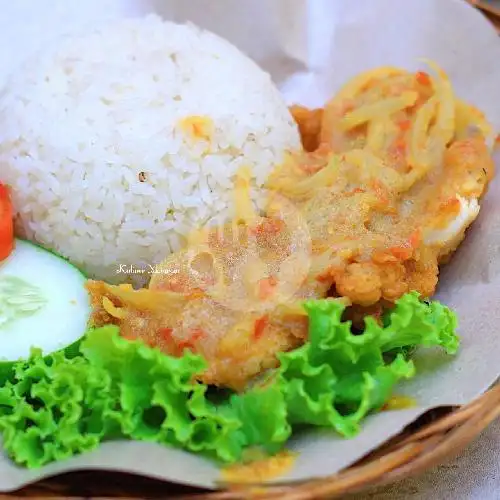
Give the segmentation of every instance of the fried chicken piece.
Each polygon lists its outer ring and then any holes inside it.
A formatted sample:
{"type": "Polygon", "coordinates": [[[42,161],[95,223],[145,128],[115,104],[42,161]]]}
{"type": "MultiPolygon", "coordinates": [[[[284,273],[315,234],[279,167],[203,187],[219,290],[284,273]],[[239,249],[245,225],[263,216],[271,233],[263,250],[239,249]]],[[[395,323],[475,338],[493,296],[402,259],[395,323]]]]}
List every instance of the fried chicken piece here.
{"type": "Polygon", "coordinates": [[[335,273],[335,284],[337,292],[340,296],[348,297],[353,303],[365,306],[369,306],[377,303],[382,298],[382,283],[379,271],[375,264],[369,262],[355,263],[350,264],[341,272],[335,273]]]}
{"type": "Polygon", "coordinates": [[[278,167],[268,180],[267,187],[289,200],[293,210],[284,218],[253,221],[249,232],[233,225],[208,233],[200,250],[190,256],[191,247],[167,259],[165,272],[153,277],[148,289],[136,291],[126,287],[113,287],[100,282],[87,283],[92,299],[94,325],[116,323],[126,338],[138,338],[170,355],[180,356],[186,348],[204,356],[209,366],[198,378],[204,382],[241,390],[260,372],[278,365],[276,354],[300,346],[307,338],[307,318],[300,304],[307,298],[321,298],[330,295],[350,306],[344,316],[361,329],[367,314],[380,321],[384,311],[406,292],[416,290],[425,298],[434,294],[438,280],[439,264],[447,260],[455,250],[479,212],[479,202],[494,174],[494,165],[483,138],[473,126],[470,110],[463,107],[459,127],[452,136],[447,120],[435,127],[430,116],[416,141],[409,140],[415,116],[435,91],[428,74],[376,70],[357,82],[357,92],[346,91],[328,103],[326,112],[295,106],[290,109],[299,126],[305,151],[278,167]],[[401,93],[411,97],[411,102],[401,105],[401,93]],[[295,220],[291,232],[286,218],[295,220]],[[408,152],[412,147],[417,159],[408,152]]]}
{"type": "Polygon", "coordinates": [[[409,291],[417,291],[425,298],[431,297],[435,292],[438,281],[438,276],[439,272],[437,259],[431,258],[427,260],[414,261],[413,260],[406,263],[406,282],[409,291]]]}
{"type": "Polygon", "coordinates": [[[484,139],[480,136],[475,136],[458,141],[453,142],[446,151],[443,160],[445,173],[447,184],[457,193],[466,198],[475,198],[479,199],[486,193],[488,185],[494,177],[495,169],[495,165],[493,159],[484,139]]]}
{"type": "Polygon", "coordinates": [[[430,250],[425,258],[436,258],[438,264],[448,261],[464,238],[467,229],[472,224],[479,214],[479,200],[483,197],[494,174],[494,162],[483,138],[475,136],[454,141],[444,152],[442,168],[429,174],[428,178],[424,179],[406,194],[407,199],[411,201],[418,216],[419,223],[423,230],[423,244],[425,248],[430,250]]]}
{"type": "Polygon", "coordinates": [[[199,376],[200,382],[242,390],[251,379],[263,371],[278,366],[276,355],[302,345],[307,335],[307,317],[299,301],[309,296],[318,296],[314,289],[301,286],[304,276],[300,279],[300,263],[293,260],[299,251],[288,228],[276,220],[260,219],[244,232],[242,226],[236,228],[228,227],[206,232],[197,243],[185,250],[172,255],[160,266],[148,289],[135,290],[125,285],[113,286],[91,280],[86,285],[92,298],[92,324],[99,326],[111,323],[118,325],[122,336],[128,339],[142,339],[145,343],[173,356],[181,356],[184,350],[188,349],[203,356],[208,364],[207,370],[199,376]]]}
{"type": "Polygon", "coordinates": [[[300,188],[300,195],[296,199],[304,215],[313,243],[314,251],[310,282],[315,279],[333,289],[336,296],[342,296],[362,307],[374,306],[381,301],[393,302],[409,291],[416,290],[424,297],[433,296],[438,281],[439,265],[453,253],[463,239],[467,229],[477,216],[479,209],[477,199],[483,195],[494,172],[494,165],[483,138],[475,136],[455,141],[444,151],[443,167],[432,171],[407,190],[400,190],[397,183],[404,179],[404,173],[393,169],[386,161],[377,164],[377,169],[371,170],[370,154],[362,153],[363,162],[353,162],[351,153],[340,155],[335,169],[337,177],[332,176],[329,187],[324,185],[325,175],[317,187],[312,181],[325,172],[328,162],[324,162],[322,169],[309,174],[308,192],[301,188],[306,185],[302,177],[288,184],[300,188]]]}
{"type": "Polygon", "coordinates": [[[353,303],[366,307],[375,305],[382,300],[387,303],[393,302],[409,291],[418,291],[424,298],[433,295],[438,279],[438,267],[435,259],[423,260],[408,260],[403,263],[397,262],[387,264],[378,264],[371,262],[357,262],[350,264],[334,275],[333,280],[337,295],[349,298],[353,303]]]}
{"type": "Polygon", "coordinates": [[[251,379],[263,371],[278,366],[276,353],[288,351],[302,344],[307,336],[307,318],[302,314],[284,313],[276,310],[267,314],[232,311],[207,297],[187,299],[179,311],[168,307],[163,292],[144,289],[137,291],[124,290],[121,286],[113,286],[97,281],[87,281],[87,288],[92,298],[93,311],[91,322],[95,327],[113,323],[119,326],[121,336],[130,340],[140,339],[148,345],[159,349],[166,354],[178,357],[187,349],[204,357],[208,364],[207,370],[199,375],[198,381],[242,391],[251,379]],[[141,293],[145,303],[138,303],[134,298],[141,293]],[[114,307],[110,308],[107,300],[113,303],[114,307]]]}

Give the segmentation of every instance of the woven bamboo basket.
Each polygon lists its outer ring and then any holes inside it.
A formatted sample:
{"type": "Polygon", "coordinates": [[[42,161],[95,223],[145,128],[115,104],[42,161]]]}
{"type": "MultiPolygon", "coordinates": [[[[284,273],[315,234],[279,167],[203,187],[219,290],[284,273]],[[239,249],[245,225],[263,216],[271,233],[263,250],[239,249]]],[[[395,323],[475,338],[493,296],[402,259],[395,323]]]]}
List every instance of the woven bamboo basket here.
{"type": "Polygon", "coordinates": [[[483,12],[483,13],[490,21],[494,26],[500,35],[500,1],[497,0],[493,2],[489,1],[475,0],[468,0],[469,3],[483,12]]]}
{"type": "MultiPolygon", "coordinates": [[[[350,467],[330,477],[282,486],[233,485],[216,492],[205,491],[125,474],[105,472],[79,472],[48,479],[27,487],[15,493],[0,495],[0,499],[10,500],[24,498],[46,498],[52,500],[88,500],[172,498],[179,500],[243,500],[258,499],[301,500],[332,499],[384,485],[417,475],[456,456],[500,415],[500,383],[469,404],[461,407],[442,407],[429,411],[391,440],[350,467]]],[[[500,34],[500,0],[498,7],[480,0],[468,0],[490,20],[500,34]]]]}
{"type": "Polygon", "coordinates": [[[369,488],[384,485],[419,474],[457,455],[489,425],[500,416],[500,383],[467,406],[459,407],[443,407],[429,411],[393,439],[352,466],[330,477],[284,486],[232,486],[222,491],[208,492],[128,475],[102,472],[86,472],[69,474],[41,482],[10,495],[0,495],[0,499],[29,498],[45,498],[53,500],[83,499],[110,500],[114,498],[131,499],[171,498],[189,500],[239,500],[262,499],[297,500],[330,499],[342,497],[349,493],[358,493],[369,488]]]}

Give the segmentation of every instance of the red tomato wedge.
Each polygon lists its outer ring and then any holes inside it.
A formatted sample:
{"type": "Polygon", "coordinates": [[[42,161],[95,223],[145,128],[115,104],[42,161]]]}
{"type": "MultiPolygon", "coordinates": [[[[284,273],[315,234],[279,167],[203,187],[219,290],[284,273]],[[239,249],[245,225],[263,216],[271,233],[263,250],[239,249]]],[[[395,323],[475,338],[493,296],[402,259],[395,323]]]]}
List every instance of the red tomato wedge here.
{"type": "Polygon", "coordinates": [[[269,322],[269,319],[267,315],[265,315],[255,320],[254,326],[254,338],[257,340],[262,336],[269,322]]]}
{"type": "Polygon", "coordinates": [[[13,211],[9,189],[4,185],[0,183],[0,261],[4,260],[9,256],[13,249],[14,243],[13,216],[13,211]]]}

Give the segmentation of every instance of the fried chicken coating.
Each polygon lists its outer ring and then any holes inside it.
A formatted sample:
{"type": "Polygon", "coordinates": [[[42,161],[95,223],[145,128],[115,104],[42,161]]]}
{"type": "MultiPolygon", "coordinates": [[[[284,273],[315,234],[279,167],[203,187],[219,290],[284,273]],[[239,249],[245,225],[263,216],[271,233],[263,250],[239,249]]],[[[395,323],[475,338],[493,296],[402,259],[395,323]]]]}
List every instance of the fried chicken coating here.
{"type": "Polygon", "coordinates": [[[93,311],[92,324],[96,326],[115,324],[120,327],[121,336],[130,340],[140,339],[150,346],[159,348],[164,353],[178,357],[187,349],[203,356],[209,366],[198,378],[201,382],[231,388],[235,390],[243,390],[249,380],[263,371],[277,366],[276,353],[288,351],[302,344],[307,336],[307,318],[302,314],[284,313],[277,311],[265,314],[232,311],[207,297],[186,299],[182,307],[176,311],[164,306],[169,300],[156,290],[142,290],[148,305],[136,303],[130,292],[119,286],[112,286],[101,282],[89,281],[86,286],[92,298],[93,311]],[[113,308],[103,306],[103,300],[113,302],[113,308]]]}
{"type": "Polygon", "coordinates": [[[307,318],[300,302],[305,298],[325,296],[326,290],[310,289],[302,285],[307,271],[305,267],[303,277],[286,270],[291,263],[296,271],[300,265],[293,256],[300,256],[300,248],[294,244],[293,237],[278,220],[260,219],[251,226],[226,227],[201,234],[186,251],[174,254],[159,266],[147,289],[134,290],[128,285],[112,286],[102,282],[87,281],[87,288],[91,296],[93,312],[91,323],[97,326],[112,323],[120,327],[121,335],[128,339],[140,339],[170,355],[179,356],[187,349],[202,355],[208,363],[208,369],[198,377],[201,382],[242,390],[248,381],[263,371],[277,366],[276,353],[288,351],[302,344],[307,337],[307,318]]]}
{"type": "Polygon", "coordinates": [[[408,291],[415,290],[425,297],[433,296],[438,281],[439,265],[449,259],[465,236],[466,231],[479,214],[479,202],[494,174],[494,164],[485,140],[490,128],[481,113],[453,97],[443,72],[436,68],[436,78],[420,71],[414,75],[392,68],[374,70],[355,78],[330,101],[325,108],[319,140],[324,158],[322,163],[319,150],[313,152],[316,168],[312,171],[306,158],[303,169],[285,165],[272,175],[270,184],[275,189],[281,189],[301,205],[311,233],[315,254],[312,267],[317,280],[328,285],[331,294],[348,298],[358,308],[376,308],[378,303],[391,304],[408,291]],[[440,99],[440,107],[436,107],[436,96],[440,99]]]}
{"type": "Polygon", "coordinates": [[[146,288],[141,290],[89,281],[87,286],[92,299],[93,312],[92,321],[94,325],[118,324],[124,338],[139,338],[169,354],[180,357],[186,348],[205,357],[208,369],[198,377],[202,382],[241,390],[259,374],[278,365],[277,354],[300,346],[307,338],[307,319],[302,304],[305,299],[329,298],[346,302],[345,318],[361,329],[367,314],[381,322],[382,314],[408,291],[417,291],[424,297],[433,296],[438,282],[439,265],[449,260],[479,213],[479,203],[494,175],[494,164],[486,144],[489,126],[478,111],[454,97],[446,75],[435,67],[435,77],[423,72],[412,73],[392,68],[381,68],[356,77],[320,111],[297,106],[290,108],[302,134],[303,149],[274,170],[266,186],[282,206],[274,213],[269,202],[265,218],[251,213],[248,194],[248,173],[236,180],[238,217],[230,224],[197,232],[184,250],[168,257],[146,288]]]}

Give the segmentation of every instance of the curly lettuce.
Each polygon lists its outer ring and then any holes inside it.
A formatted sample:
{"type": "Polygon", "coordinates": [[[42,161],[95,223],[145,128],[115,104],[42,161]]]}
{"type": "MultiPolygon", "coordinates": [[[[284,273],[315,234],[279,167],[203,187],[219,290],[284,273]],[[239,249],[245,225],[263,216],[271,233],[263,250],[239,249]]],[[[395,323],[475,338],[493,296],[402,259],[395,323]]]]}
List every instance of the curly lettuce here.
{"type": "Polygon", "coordinates": [[[5,450],[18,463],[33,468],[83,452],[94,449],[104,440],[123,438],[156,442],[210,455],[222,461],[230,462],[238,459],[241,451],[231,438],[232,431],[241,425],[231,413],[220,411],[205,398],[207,387],[193,381],[193,376],[207,366],[202,358],[189,353],[180,358],[165,356],[158,350],[149,348],[139,341],[130,342],[120,337],[117,326],[106,326],[88,331],[80,347],[81,356],[68,360],[62,351],[44,358],[37,350],[28,362],[16,364],[14,380],[0,388],[0,429],[3,433],[5,450]]]}
{"type": "Polygon", "coordinates": [[[273,454],[280,450],[290,437],[295,426],[304,425],[328,427],[348,438],[357,434],[366,415],[381,408],[390,397],[397,382],[415,376],[415,365],[405,354],[415,346],[439,346],[452,355],[459,346],[454,313],[438,302],[422,303],[414,292],[400,299],[381,325],[368,317],[363,334],[352,334],[350,322],[342,321],[344,306],[339,302],[327,299],[309,301],[304,304],[309,317],[309,341],[300,348],[279,355],[280,365],[265,381],[242,394],[234,394],[216,403],[207,396],[208,387],[194,380],[207,366],[201,357],[187,352],[180,358],[170,357],[137,341],[128,341],[120,337],[117,326],[108,326],[89,330],[81,344],[79,356],[69,358],[63,351],[44,357],[36,350],[28,361],[16,364],[13,377],[0,390],[0,430],[3,434],[5,450],[16,463],[32,468],[94,449],[103,441],[121,438],[150,441],[203,454],[225,464],[243,460],[255,449],[273,454]]]}
{"type": "Polygon", "coordinates": [[[385,319],[385,326],[379,326],[371,316],[366,319],[364,332],[359,335],[352,334],[349,322],[342,321],[344,307],[341,303],[327,300],[311,301],[304,304],[309,316],[309,342],[297,350],[280,355],[280,383],[287,402],[289,421],[293,423],[308,424],[332,427],[343,436],[352,437],[359,431],[359,422],[371,411],[380,409],[389,398],[396,383],[402,379],[409,379],[415,375],[415,367],[412,361],[407,359],[403,352],[396,352],[394,359],[389,362],[383,355],[391,351],[404,350],[415,345],[424,347],[439,346],[451,354],[457,352],[459,340],[455,332],[457,324],[456,315],[443,305],[436,302],[426,304],[420,301],[417,293],[411,293],[401,298],[385,319]]]}

